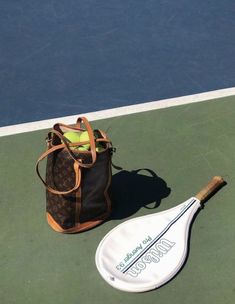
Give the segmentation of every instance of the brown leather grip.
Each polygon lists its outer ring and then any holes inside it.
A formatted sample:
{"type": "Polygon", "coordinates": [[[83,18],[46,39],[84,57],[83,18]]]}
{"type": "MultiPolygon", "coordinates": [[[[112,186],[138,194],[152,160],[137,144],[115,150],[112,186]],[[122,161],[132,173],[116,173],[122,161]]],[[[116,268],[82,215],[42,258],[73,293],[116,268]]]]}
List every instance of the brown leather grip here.
{"type": "Polygon", "coordinates": [[[226,184],[226,183],[222,177],[220,176],[214,176],[210,182],[197,194],[196,193],[195,197],[200,200],[201,203],[205,202],[208,199],[219,190],[222,186],[226,184]]]}

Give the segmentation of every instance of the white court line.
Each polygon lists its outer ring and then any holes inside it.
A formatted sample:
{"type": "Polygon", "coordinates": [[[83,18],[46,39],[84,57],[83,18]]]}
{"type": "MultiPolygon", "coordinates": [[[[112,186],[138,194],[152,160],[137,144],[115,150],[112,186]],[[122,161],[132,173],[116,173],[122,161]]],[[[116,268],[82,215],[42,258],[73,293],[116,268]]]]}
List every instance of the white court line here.
{"type": "Polygon", "coordinates": [[[205,101],[211,101],[215,99],[235,95],[235,87],[231,87],[233,88],[229,88],[201,93],[179,97],[137,104],[104,110],[92,112],[57,118],[32,122],[0,127],[0,137],[5,136],[22,133],[40,130],[46,129],[50,129],[55,123],[60,122],[67,124],[74,124],[78,116],[85,116],[90,121],[94,121],[109,118],[138,113],[159,109],[182,105],[187,104],[195,103],[205,101]]]}

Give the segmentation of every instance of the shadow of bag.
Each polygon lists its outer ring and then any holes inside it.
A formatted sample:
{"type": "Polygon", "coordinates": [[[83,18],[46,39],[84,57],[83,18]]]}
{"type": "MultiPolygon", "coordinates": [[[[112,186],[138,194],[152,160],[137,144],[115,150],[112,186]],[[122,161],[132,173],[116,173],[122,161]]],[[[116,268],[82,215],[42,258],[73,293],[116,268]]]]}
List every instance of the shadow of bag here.
{"type": "Polygon", "coordinates": [[[108,192],[111,182],[111,178],[112,174],[111,169],[112,145],[106,134],[101,130],[93,130],[88,120],[84,117],[79,117],[75,126],[70,126],[59,123],[55,124],[51,131],[49,132],[47,140],[47,151],[41,155],[36,164],[36,172],[46,188],[46,210],[47,220],[50,226],[57,232],[70,233],[82,232],[94,227],[104,221],[111,214],[111,202],[108,192]],[[72,143],[63,135],[65,131],[87,131],[89,136],[89,141],[84,142],[72,143]],[[47,157],[46,172],[46,180],[43,179],[39,171],[39,163],[47,157]],[[81,146],[86,144],[90,144],[90,150],[81,151],[77,149],[73,149],[74,146],[81,146]],[[96,143],[98,143],[103,146],[102,151],[96,152],[96,143]],[[93,136],[95,131],[97,136],[93,136]]]}

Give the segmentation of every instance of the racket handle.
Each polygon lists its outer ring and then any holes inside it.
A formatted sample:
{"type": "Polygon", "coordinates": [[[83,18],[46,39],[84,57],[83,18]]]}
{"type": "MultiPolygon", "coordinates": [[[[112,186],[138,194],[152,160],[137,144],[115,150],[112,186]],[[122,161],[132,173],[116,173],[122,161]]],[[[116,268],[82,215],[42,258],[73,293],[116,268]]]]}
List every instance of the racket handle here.
{"type": "Polygon", "coordinates": [[[216,193],[219,189],[225,185],[226,183],[222,177],[220,176],[214,176],[210,182],[195,196],[201,203],[203,203],[216,193]]]}

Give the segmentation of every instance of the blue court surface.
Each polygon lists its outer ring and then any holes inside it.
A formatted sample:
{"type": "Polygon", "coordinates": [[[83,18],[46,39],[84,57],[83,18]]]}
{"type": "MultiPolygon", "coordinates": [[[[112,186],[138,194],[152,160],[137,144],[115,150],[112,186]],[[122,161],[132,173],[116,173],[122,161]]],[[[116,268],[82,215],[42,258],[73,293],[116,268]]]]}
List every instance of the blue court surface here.
{"type": "MultiPolygon", "coordinates": [[[[91,303],[132,304],[172,303],[233,304],[235,300],[234,252],[235,138],[235,2],[231,0],[204,0],[112,1],[94,0],[8,1],[0,0],[0,210],[1,214],[0,255],[0,303],[5,304],[60,304],[91,303]],[[45,190],[36,175],[35,164],[38,158],[45,150],[45,137],[55,122],[74,123],[80,114],[85,114],[95,128],[99,128],[107,132],[117,150],[113,156],[112,201],[115,206],[111,217],[101,225],[84,233],[71,235],[57,233],[48,226],[45,215],[45,190]],[[100,276],[95,265],[95,253],[99,243],[106,233],[127,219],[168,209],[197,193],[214,175],[222,175],[228,184],[209,201],[194,221],[191,231],[189,256],[181,272],[171,281],[161,288],[148,293],[132,294],[119,291],[109,286],[100,276]]],[[[45,162],[40,171],[45,173],[45,162]]]]}
{"type": "Polygon", "coordinates": [[[121,106],[221,89],[235,86],[235,37],[235,3],[231,0],[218,1],[202,0],[120,1],[77,1],[6,1],[2,0],[0,14],[0,83],[0,125],[3,126],[112,108],[121,106]]]}

